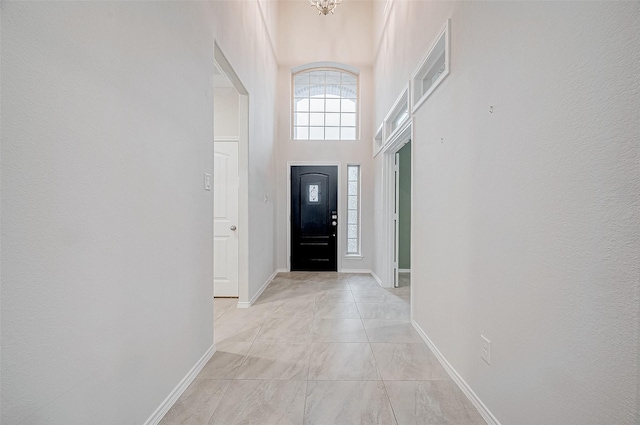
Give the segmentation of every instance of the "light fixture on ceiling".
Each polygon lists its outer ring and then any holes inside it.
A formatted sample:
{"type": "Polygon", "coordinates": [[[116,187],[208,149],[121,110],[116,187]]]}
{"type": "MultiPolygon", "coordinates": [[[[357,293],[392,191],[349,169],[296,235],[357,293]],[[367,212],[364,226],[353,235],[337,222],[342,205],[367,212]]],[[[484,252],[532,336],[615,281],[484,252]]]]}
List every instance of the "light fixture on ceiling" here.
{"type": "Polygon", "coordinates": [[[341,0],[309,0],[310,4],[316,8],[319,12],[319,14],[326,15],[329,13],[334,13],[334,9],[343,1],[341,0]]]}

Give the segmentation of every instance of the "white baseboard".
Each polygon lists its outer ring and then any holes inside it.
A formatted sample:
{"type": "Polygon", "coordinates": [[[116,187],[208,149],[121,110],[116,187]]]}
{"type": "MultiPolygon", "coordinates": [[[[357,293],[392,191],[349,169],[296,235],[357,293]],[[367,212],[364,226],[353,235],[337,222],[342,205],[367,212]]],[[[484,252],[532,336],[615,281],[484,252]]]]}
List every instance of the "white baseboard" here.
{"type": "Polygon", "coordinates": [[[376,273],[372,271],[370,272],[372,276],[377,282],[380,286],[383,286],[382,283],[381,279],[375,274],[376,273]]]}
{"type": "Polygon", "coordinates": [[[272,273],[272,274],[266,281],[253,297],[247,302],[238,302],[237,304],[237,308],[248,308],[255,303],[260,296],[264,291],[279,272],[279,268],[272,273]]]}
{"type": "Polygon", "coordinates": [[[433,353],[452,379],[458,386],[478,411],[488,425],[502,425],[475,393],[466,382],[446,359],[418,324],[412,318],[411,323],[428,347],[433,353]]]}
{"type": "Polygon", "coordinates": [[[411,269],[399,269],[399,273],[410,273],[411,271],[411,269]]]}
{"type": "Polygon", "coordinates": [[[143,425],[157,425],[169,410],[193,381],[199,373],[211,358],[216,350],[214,343],[198,361],[187,374],[146,421],[143,425]]]}
{"type": "Polygon", "coordinates": [[[285,268],[280,268],[276,270],[276,274],[279,273],[286,273],[289,271],[285,268]]]}
{"type": "Polygon", "coordinates": [[[341,269],[340,271],[341,273],[358,274],[372,274],[371,270],[367,269],[341,269]]]}

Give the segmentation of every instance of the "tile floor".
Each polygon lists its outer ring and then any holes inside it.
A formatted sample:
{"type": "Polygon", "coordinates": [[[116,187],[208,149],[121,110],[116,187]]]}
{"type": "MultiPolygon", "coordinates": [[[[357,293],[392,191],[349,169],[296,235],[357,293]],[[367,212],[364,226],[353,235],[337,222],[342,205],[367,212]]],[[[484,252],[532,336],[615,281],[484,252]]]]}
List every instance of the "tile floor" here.
{"type": "Polygon", "coordinates": [[[401,280],[401,288],[384,290],[369,275],[294,272],[279,274],[250,309],[236,309],[236,299],[215,299],[214,304],[214,332],[217,351],[195,380],[161,421],[161,425],[180,424],[227,425],[242,424],[279,425],[416,425],[468,425],[485,424],[482,418],[453,382],[410,324],[409,292],[408,279],[401,280]]]}

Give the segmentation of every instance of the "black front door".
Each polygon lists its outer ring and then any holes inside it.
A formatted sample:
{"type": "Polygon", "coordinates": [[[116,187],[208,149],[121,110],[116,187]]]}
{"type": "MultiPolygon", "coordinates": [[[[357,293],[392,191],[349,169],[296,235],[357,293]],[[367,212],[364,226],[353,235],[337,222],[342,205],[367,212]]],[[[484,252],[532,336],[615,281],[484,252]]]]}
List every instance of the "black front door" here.
{"type": "Polygon", "coordinates": [[[337,166],[291,166],[291,271],[337,271],[337,179],[337,166]]]}

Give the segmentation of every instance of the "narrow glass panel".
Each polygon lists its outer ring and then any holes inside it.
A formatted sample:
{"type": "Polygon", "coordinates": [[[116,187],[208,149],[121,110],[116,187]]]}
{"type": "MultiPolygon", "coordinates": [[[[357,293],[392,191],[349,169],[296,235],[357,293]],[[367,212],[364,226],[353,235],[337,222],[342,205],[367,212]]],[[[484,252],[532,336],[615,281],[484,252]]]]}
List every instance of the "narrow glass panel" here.
{"type": "Polygon", "coordinates": [[[312,140],[324,140],[324,127],[310,127],[309,130],[309,139],[312,140]]]}
{"type": "Polygon", "coordinates": [[[317,184],[310,184],[308,188],[308,199],[310,203],[315,203],[319,202],[319,188],[317,184]]]}
{"type": "Polygon", "coordinates": [[[357,254],[357,239],[348,239],[348,245],[347,250],[349,254],[357,254]]]}
{"type": "Polygon", "coordinates": [[[297,111],[308,111],[309,109],[309,99],[305,98],[296,98],[294,104],[294,110],[297,111]]]}
{"type": "Polygon", "coordinates": [[[356,112],[355,108],[356,102],[352,99],[342,99],[341,102],[342,112],[356,112]]]}
{"type": "Polygon", "coordinates": [[[356,138],[356,134],[355,127],[342,127],[341,130],[341,140],[355,140],[356,138]]]}
{"type": "Polygon", "coordinates": [[[358,179],[358,167],[356,166],[348,166],[348,180],[351,181],[357,181],[358,179]]]}
{"type": "Polygon", "coordinates": [[[294,138],[300,140],[308,140],[309,136],[308,127],[295,127],[295,131],[294,138]]]}
{"type": "Polygon", "coordinates": [[[324,119],[325,115],[322,113],[310,113],[310,117],[309,124],[312,126],[321,126],[325,125],[325,123],[324,119]]]}
{"type": "Polygon", "coordinates": [[[348,194],[351,196],[356,196],[358,193],[358,182],[349,182],[348,185],[348,194]]]}
{"type": "Polygon", "coordinates": [[[357,225],[348,225],[348,237],[351,238],[357,238],[357,225]]]}
{"type": "Polygon", "coordinates": [[[340,138],[340,131],[339,127],[325,127],[325,139],[328,140],[339,140],[340,138]]]}
{"type": "Polygon", "coordinates": [[[348,209],[357,209],[358,205],[358,200],[357,196],[349,196],[348,199],[348,209]]]}
{"type": "Polygon", "coordinates": [[[341,113],[342,117],[341,122],[342,126],[349,127],[355,127],[356,123],[355,122],[355,113],[341,113]]]}
{"type": "Polygon", "coordinates": [[[348,224],[357,224],[358,220],[357,219],[358,213],[357,215],[357,210],[348,210],[348,224]]]}
{"type": "Polygon", "coordinates": [[[337,127],[340,126],[340,114],[338,113],[327,113],[326,116],[325,125],[328,126],[333,126],[337,127]]]}
{"type": "Polygon", "coordinates": [[[295,120],[294,125],[297,126],[305,126],[309,125],[309,114],[305,112],[301,113],[295,113],[294,118],[295,120]]]}

